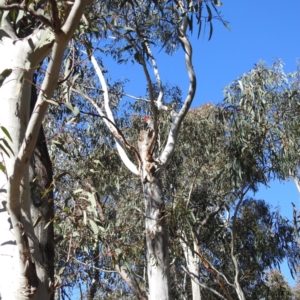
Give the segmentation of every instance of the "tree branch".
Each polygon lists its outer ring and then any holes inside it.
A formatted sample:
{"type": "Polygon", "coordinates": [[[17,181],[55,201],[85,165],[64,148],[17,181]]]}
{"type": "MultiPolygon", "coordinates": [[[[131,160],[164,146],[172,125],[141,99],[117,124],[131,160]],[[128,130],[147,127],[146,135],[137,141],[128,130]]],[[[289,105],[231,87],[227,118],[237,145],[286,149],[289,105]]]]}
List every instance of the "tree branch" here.
{"type": "Polygon", "coordinates": [[[76,17],[79,15],[81,16],[85,8],[89,1],[85,0],[75,0],[75,1],[68,18],[66,22],[68,25],[64,26],[64,33],[60,33],[56,35],[56,40],[54,44],[50,61],[48,65],[45,77],[35,106],[27,127],[24,139],[17,157],[14,168],[14,174],[20,181],[26,168],[30,159],[33,150],[35,146],[40,127],[42,123],[45,114],[48,107],[48,102],[44,100],[50,99],[57,85],[61,64],[66,46],[73,35],[76,28],[79,22],[80,18],[76,17]]]}
{"type": "Polygon", "coordinates": [[[151,59],[151,61],[154,73],[159,90],[159,94],[157,99],[156,102],[155,101],[158,110],[164,110],[169,111],[169,108],[166,106],[162,104],[163,94],[163,89],[161,79],[160,77],[158,68],[150,47],[148,43],[146,42],[144,42],[145,48],[146,46],[147,52],[148,54],[151,59]]]}
{"type": "Polygon", "coordinates": [[[293,207],[293,217],[294,231],[296,238],[297,244],[300,251],[300,239],[298,231],[297,213],[297,211],[296,207],[294,203],[292,203],[293,207]]]}
{"type": "MultiPolygon", "coordinates": [[[[184,118],[190,107],[194,97],[196,89],[196,76],[192,64],[192,48],[190,43],[183,29],[180,29],[178,38],[181,43],[182,47],[185,52],[185,56],[186,66],[190,82],[188,94],[182,107],[178,115],[174,112],[171,113],[173,119],[172,123],[165,148],[160,156],[159,160],[162,166],[166,166],[174,150],[176,143],[181,124],[184,118]]],[[[184,26],[181,28],[185,28],[184,26]]]]}
{"type": "Polygon", "coordinates": [[[60,22],[58,11],[57,4],[56,0],[51,0],[49,1],[51,6],[52,14],[53,25],[54,31],[59,31],[61,28],[61,20],[60,22]]]}
{"type": "Polygon", "coordinates": [[[126,283],[138,299],[142,300],[146,300],[147,299],[142,293],[138,284],[132,280],[124,269],[120,268],[119,264],[115,264],[115,268],[118,273],[126,283]]]}
{"type": "Polygon", "coordinates": [[[41,21],[44,25],[48,27],[52,27],[52,25],[50,21],[45,17],[44,16],[37,13],[36,12],[36,11],[24,5],[15,3],[14,4],[6,5],[0,5],[0,10],[12,10],[16,9],[25,11],[29,13],[33,16],[41,21]]]}
{"type": "Polygon", "coordinates": [[[222,201],[220,205],[219,206],[218,205],[216,209],[207,215],[201,223],[201,226],[205,226],[211,218],[215,216],[221,209],[223,206],[225,202],[226,201],[222,201]]]}
{"type": "Polygon", "coordinates": [[[236,291],[240,300],[245,300],[245,297],[242,289],[239,282],[239,271],[238,262],[236,257],[234,253],[235,244],[236,234],[236,220],[237,214],[242,203],[244,195],[245,195],[248,190],[247,188],[246,192],[242,193],[240,196],[240,198],[235,210],[232,222],[232,228],[231,232],[232,240],[230,245],[231,249],[231,256],[235,269],[235,278],[234,282],[235,282],[236,291]]]}
{"type": "MultiPolygon", "coordinates": [[[[227,297],[227,299],[232,300],[232,299],[229,293],[221,280],[218,275],[222,275],[220,276],[223,277],[228,284],[232,286],[232,284],[230,284],[225,276],[214,268],[213,268],[212,264],[208,262],[208,261],[201,252],[201,247],[198,242],[195,236],[195,234],[192,230],[192,236],[195,247],[196,245],[197,251],[195,251],[190,248],[189,249],[197,255],[198,255],[206,269],[207,269],[216,280],[221,289],[227,297]]],[[[182,235],[180,235],[179,237],[188,247],[188,242],[184,239],[182,235]]]]}
{"type": "Polygon", "coordinates": [[[115,139],[116,144],[119,155],[125,165],[133,174],[137,175],[139,174],[139,170],[135,164],[131,161],[123,148],[121,144],[121,140],[123,141],[124,145],[134,152],[137,158],[139,165],[141,161],[139,154],[137,150],[127,142],[125,138],[121,132],[116,125],[109,103],[109,97],[107,85],[105,79],[101,70],[93,54],[91,56],[91,61],[102,86],[104,99],[104,105],[107,116],[107,118],[101,109],[93,99],[86,97],[96,109],[101,117],[103,117],[106,124],[109,129],[113,135],[115,139]]]}
{"type": "Polygon", "coordinates": [[[201,287],[204,288],[218,296],[221,300],[222,299],[226,300],[226,298],[224,297],[216,291],[213,289],[197,281],[192,277],[194,276],[191,276],[190,272],[188,272],[184,266],[181,266],[181,267],[183,270],[193,281],[194,282],[201,287]]]}

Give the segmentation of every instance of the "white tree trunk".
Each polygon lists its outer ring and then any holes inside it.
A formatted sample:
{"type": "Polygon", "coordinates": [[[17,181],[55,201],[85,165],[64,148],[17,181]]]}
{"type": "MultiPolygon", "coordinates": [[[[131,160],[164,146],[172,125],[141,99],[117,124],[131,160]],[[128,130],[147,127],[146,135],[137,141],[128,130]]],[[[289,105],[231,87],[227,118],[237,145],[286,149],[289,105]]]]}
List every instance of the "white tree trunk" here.
{"type": "MultiPolygon", "coordinates": [[[[22,299],[49,299],[52,291],[48,276],[43,264],[43,260],[38,241],[34,233],[30,212],[31,197],[30,195],[28,166],[48,104],[47,99],[51,99],[57,84],[64,52],[77,27],[85,7],[89,4],[89,0],[75,0],[64,24],[56,33],[51,33],[51,30],[37,29],[26,38],[18,39],[9,20],[2,16],[0,27],[0,73],[11,68],[12,72],[5,80],[0,89],[1,108],[0,113],[0,123],[9,133],[12,138],[12,143],[0,129],[0,138],[5,138],[10,145],[13,153],[7,154],[0,150],[0,159],[6,168],[6,174],[0,171],[0,285],[0,295],[3,300],[22,299]],[[29,115],[31,96],[31,88],[33,71],[38,64],[49,54],[52,49],[52,54],[37,101],[30,119],[29,115]]],[[[0,141],[2,147],[4,142],[0,141]]]]}
{"type": "MultiPolygon", "coordinates": [[[[0,54],[2,58],[0,62],[0,72],[6,69],[12,69],[12,73],[5,81],[0,90],[1,105],[0,114],[0,124],[6,128],[11,136],[13,141],[12,144],[2,131],[0,138],[5,138],[10,145],[13,151],[9,157],[2,152],[1,159],[6,168],[7,176],[2,171],[0,174],[0,203],[0,288],[2,299],[27,299],[34,295],[41,299],[46,299],[50,296],[48,292],[49,286],[48,277],[44,269],[38,242],[34,234],[30,213],[30,205],[31,201],[28,172],[28,167],[26,170],[20,185],[15,183],[14,176],[15,172],[14,167],[14,163],[24,138],[26,129],[28,122],[31,97],[31,85],[34,65],[40,62],[34,59],[29,39],[19,40],[14,41],[9,38],[3,37],[0,46],[0,54]],[[23,234],[23,238],[16,241],[13,225],[9,211],[18,216],[19,221],[15,222],[23,234]],[[18,198],[10,207],[8,202],[9,189],[16,191],[18,198]],[[34,289],[39,287],[37,293],[34,289]],[[20,254],[20,249],[24,250],[20,254]],[[21,243],[21,247],[17,246],[21,243]]],[[[44,57],[48,54],[49,50],[44,49],[44,57]]],[[[38,60],[41,53],[38,53],[37,58],[38,60]]]]}
{"type": "Polygon", "coordinates": [[[170,299],[170,272],[169,265],[168,242],[168,233],[165,218],[165,206],[162,192],[161,175],[161,168],[153,161],[150,149],[149,148],[150,142],[153,135],[153,130],[141,131],[139,139],[139,150],[142,162],[141,178],[143,186],[143,190],[145,199],[145,205],[146,215],[145,220],[146,236],[147,258],[147,267],[149,290],[149,300],[166,300],[170,299]]]}
{"type": "MultiPolygon", "coordinates": [[[[194,254],[192,251],[189,247],[185,242],[181,240],[181,244],[184,254],[186,261],[188,271],[190,276],[192,288],[192,294],[193,300],[201,300],[201,290],[200,286],[195,282],[198,282],[200,277],[200,271],[199,273],[200,263],[200,257],[195,254],[197,250],[195,243],[194,244],[194,254]]],[[[186,240],[186,236],[184,234],[184,240],[186,240]]]]}

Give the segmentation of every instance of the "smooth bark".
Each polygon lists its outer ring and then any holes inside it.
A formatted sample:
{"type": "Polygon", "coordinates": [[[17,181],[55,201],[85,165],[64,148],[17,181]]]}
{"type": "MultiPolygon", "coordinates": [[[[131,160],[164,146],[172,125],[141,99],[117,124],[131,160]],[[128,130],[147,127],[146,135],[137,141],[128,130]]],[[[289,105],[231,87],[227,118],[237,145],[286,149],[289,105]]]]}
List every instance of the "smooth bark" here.
{"type": "Polygon", "coordinates": [[[149,290],[149,300],[165,300],[170,299],[170,270],[168,248],[168,234],[165,217],[165,207],[162,190],[161,174],[162,170],[160,166],[153,160],[151,155],[149,155],[149,148],[152,138],[153,130],[149,130],[147,131],[141,131],[139,138],[139,152],[142,160],[141,173],[141,177],[145,201],[145,222],[146,234],[147,256],[147,266],[149,290]]]}
{"type": "Polygon", "coordinates": [[[0,72],[10,69],[11,73],[4,81],[0,89],[1,103],[0,118],[1,126],[5,127],[12,138],[12,143],[2,131],[0,137],[6,139],[12,149],[12,153],[6,154],[1,150],[1,159],[6,168],[6,175],[1,171],[0,178],[0,262],[1,267],[0,274],[0,290],[2,299],[49,299],[53,289],[52,283],[45,267],[39,242],[34,232],[31,213],[31,199],[29,183],[29,163],[39,135],[41,125],[48,106],[47,100],[51,98],[57,84],[64,52],[77,27],[85,7],[90,3],[84,0],[75,0],[68,16],[62,28],[54,32],[48,29],[46,30],[41,27],[25,38],[18,39],[8,19],[2,16],[1,29],[0,54],[2,58],[0,62],[0,72]],[[38,98],[32,114],[29,119],[31,95],[31,87],[34,68],[49,54],[52,49],[52,53],[38,98]]]}
{"type": "MultiPolygon", "coordinates": [[[[199,282],[200,276],[200,271],[199,273],[200,267],[200,260],[199,256],[196,255],[197,248],[194,242],[194,252],[190,249],[188,245],[182,240],[180,240],[181,245],[183,250],[186,262],[188,273],[189,271],[189,276],[191,277],[192,293],[192,299],[195,300],[201,300],[201,288],[199,284],[196,283],[199,282]]],[[[186,240],[185,234],[184,236],[184,240],[186,240]]]]}

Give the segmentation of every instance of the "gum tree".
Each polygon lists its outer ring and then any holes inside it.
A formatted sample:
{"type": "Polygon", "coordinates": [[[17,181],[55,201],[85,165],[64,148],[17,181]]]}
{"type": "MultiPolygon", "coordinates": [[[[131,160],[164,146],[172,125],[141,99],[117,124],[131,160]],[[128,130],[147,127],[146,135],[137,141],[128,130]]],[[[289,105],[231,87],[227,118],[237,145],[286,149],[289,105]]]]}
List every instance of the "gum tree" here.
{"type": "Polygon", "coordinates": [[[53,93],[57,85],[64,52],[78,25],[85,8],[90,1],[76,1],[58,9],[58,4],[54,0],[48,5],[41,2],[31,3],[27,2],[11,4],[2,1],[0,8],[1,12],[1,36],[0,49],[1,57],[0,70],[2,77],[0,92],[2,101],[2,108],[0,114],[1,130],[1,178],[1,201],[0,228],[1,232],[0,253],[1,266],[0,277],[0,290],[2,299],[48,299],[53,291],[53,283],[49,281],[49,276],[46,271],[38,241],[35,235],[30,210],[31,199],[29,183],[29,172],[28,165],[36,143],[42,122],[53,93]],[[30,109],[33,75],[34,71],[48,55],[49,59],[36,103],[30,117],[30,109]]]}
{"type": "MultiPolygon", "coordinates": [[[[195,94],[196,80],[191,61],[192,51],[186,32],[188,26],[192,31],[193,23],[190,14],[196,14],[199,25],[204,21],[210,25],[210,38],[212,34],[212,8],[216,13],[216,18],[221,19],[216,6],[222,4],[218,1],[114,1],[103,1],[95,2],[91,10],[85,9],[92,1],[57,2],[53,0],[48,3],[40,2],[26,2],[10,4],[3,1],[0,6],[1,14],[1,58],[0,68],[1,78],[1,97],[3,105],[0,113],[1,131],[1,198],[0,232],[1,240],[0,257],[1,261],[0,282],[1,297],[5,299],[47,299],[52,292],[53,286],[43,265],[43,260],[38,241],[35,235],[30,210],[31,195],[29,186],[28,165],[36,143],[41,125],[49,104],[61,105],[68,96],[70,91],[78,92],[74,86],[77,67],[68,66],[69,49],[73,49],[72,61],[86,50],[96,70],[102,86],[104,103],[103,107],[84,95],[94,105],[114,136],[119,153],[123,161],[130,171],[141,178],[146,202],[146,221],[149,291],[150,299],[168,299],[170,294],[169,285],[168,239],[164,216],[165,212],[161,178],[161,173],[167,165],[174,150],[181,123],[189,108],[195,94]],[[117,127],[111,107],[111,100],[104,77],[93,56],[95,43],[95,39],[104,40],[109,33],[116,37],[116,42],[125,41],[126,45],[124,51],[142,66],[146,77],[152,116],[154,123],[154,130],[141,131],[138,147],[133,147],[117,127]],[[187,69],[190,85],[183,107],[178,112],[164,104],[160,76],[150,46],[157,41],[171,54],[180,44],[185,52],[187,69]],[[172,118],[172,123],[166,143],[163,148],[157,148],[158,134],[158,111],[166,110],[172,118]],[[36,68],[42,73],[42,81],[38,87],[39,95],[30,116],[30,109],[33,75],[36,68]],[[159,90],[158,98],[154,99],[153,84],[148,69],[148,60],[151,63],[159,90]],[[124,147],[128,148],[135,156],[137,164],[132,163],[132,157],[125,152],[124,147]],[[69,43],[74,36],[73,48],[68,48],[69,43]],[[58,102],[52,99],[55,89],[58,102]],[[208,15],[201,15],[205,9],[208,15]],[[71,84],[66,82],[72,77],[71,84]],[[61,89],[56,90],[59,82],[61,89]],[[59,76],[63,68],[64,75],[59,76]],[[104,106],[105,113],[101,112],[104,106]]],[[[68,107],[75,110],[70,103],[65,103],[68,107]]],[[[116,51],[118,55],[123,51],[116,51]]]]}
{"type": "MultiPolygon", "coordinates": [[[[74,80],[71,84],[70,92],[80,95],[83,99],[88,100],[107,126],[114,138],[117,151],[124,164],[134,175],[139,177],[142,184],[145,202],[145,222],[147,265],[149,299],[170,299],[170,273],[168,232],[166,224],[166,217],[165,198],[163,194],[163,174],[173,154],[182,122],[190,107],[196,91],[196,77],[192,64],[192,47],[187,34],[188,28],[192,30],[193,26],[191,15],[196,14],[199,23],[202,23],[202,13],[204,4],[207,11],[205,19],[210,25],[210,39],[212,32],[212,12],[209,5],[216,10],[216,17],[226,24],[220,17],[216,7],[221,2],[209,1],[201,3],[190,1],[153,1],[153,5],[147,1],[137,1],[138,7],[134,7],[133,3],[128,3],[119,7],[118,3],[111,1],[108,12],[103,9],[102,13],[105,18],[105,25],[107,29],[107,35],[111,37],[113,41],[105,50],[121,63],[132,60],[141,65],[145,78],[148,95],[145,101],[149,103],[147,113],[152,119],[154,125],[145,130],[140,130],[137,146],[133,141],[128,130],[125,134],[115,120],[117,116],[116,110],[122,96],[111,93],[104,73],[105,60],[98,56],[97,52],[91,53],[91,43],[86,45],[87,58],[90,58],[100,83],[100,88],[102,93],[100,97],[85,86],[74,80]],[[176,110],[165,102],[161,78],[153,50],[155,44],[166,49],[167,54],[172,54],[179,46],[183,49],[189,83],[187,94],[180,109],[176,110]],[[171,121],[168,135],[164,141],[159,140],[159,126],[161,119],[168,115],[171,121]],[[149,68],[152,68],[153,75],[152,77],[149,68]]],[[[90,20],[86,20],[86,25],[90,24],[90,20]]],[[[135,101],[141,99],[134,97],[135,101]]]]}

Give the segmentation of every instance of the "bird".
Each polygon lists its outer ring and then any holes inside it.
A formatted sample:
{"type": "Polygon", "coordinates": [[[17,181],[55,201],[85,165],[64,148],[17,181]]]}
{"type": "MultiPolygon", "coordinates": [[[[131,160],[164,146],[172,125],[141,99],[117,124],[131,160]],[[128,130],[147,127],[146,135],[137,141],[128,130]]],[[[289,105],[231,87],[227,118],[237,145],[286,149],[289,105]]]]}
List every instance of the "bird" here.
{"type": "Polygon", "coordinates": [[[150,130],[154,130],[154,124],[153,119],[148,116],[145,116],[144,119],[145,122],[147,123],[148,127],[150,130]]]}

